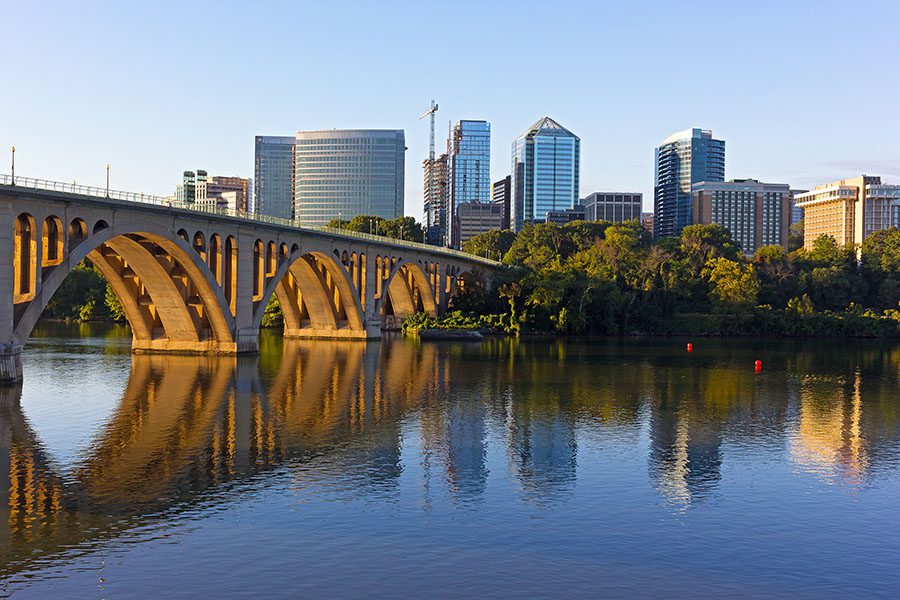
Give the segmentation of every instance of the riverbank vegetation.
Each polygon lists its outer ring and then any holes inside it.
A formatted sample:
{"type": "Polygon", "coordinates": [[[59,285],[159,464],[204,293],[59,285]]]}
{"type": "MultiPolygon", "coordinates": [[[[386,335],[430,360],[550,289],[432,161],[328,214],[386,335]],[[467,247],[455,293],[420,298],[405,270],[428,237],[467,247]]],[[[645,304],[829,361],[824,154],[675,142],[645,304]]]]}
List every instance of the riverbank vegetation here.
{"type": "MultiPolygon", "coordinates": [[[[613,223],[577,221],[561,226],[552,223],[528,226],[518,233],[491,231],[465,242],[464,250],[490,258],[500,257],[509,268],[495,277],[494,291],[486,294],[476,285],[467,286],[454,300],[452,313],[427,326],[442,327],[485,320],[508,332],[552,332],[570,334],[652,334],[900,337],[900,230],[892,229],[871,235],[860,248],[839,247],[831,237],[821,236],[809,250],[801,248],[788,252],[779,246],[762,247],[752,256],[745,256],[725,228],[715,225],[686,227],[680,237],[654,242],[638,222],[613,223]]],[[[425,317],[418,315],[408,321],[408,328],[422,328],[425,317]]]]}
{"type": "Polygon", "coordinates": [[[54,320],[87,322],[91,321],[102,322],[125,322],[124,311],[114,292],[105,279],[89,260],[85,259],[72,270],[49,301],[41,317],[54,320]]]}

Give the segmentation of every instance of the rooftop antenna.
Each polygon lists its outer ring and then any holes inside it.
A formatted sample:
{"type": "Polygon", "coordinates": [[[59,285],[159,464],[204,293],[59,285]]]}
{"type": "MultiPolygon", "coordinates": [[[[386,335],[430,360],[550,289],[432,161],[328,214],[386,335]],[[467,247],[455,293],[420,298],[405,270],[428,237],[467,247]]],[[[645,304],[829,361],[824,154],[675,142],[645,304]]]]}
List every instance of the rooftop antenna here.
{"type": "Polygon", "coordinates": [[[421,119],[427,116],[430,116],[430,145],[429,160],[434,161],[435,155],[435,114],[438,109],[438,105],[434,99],[432,98],[430,108],[419,117],[421,119]]]}

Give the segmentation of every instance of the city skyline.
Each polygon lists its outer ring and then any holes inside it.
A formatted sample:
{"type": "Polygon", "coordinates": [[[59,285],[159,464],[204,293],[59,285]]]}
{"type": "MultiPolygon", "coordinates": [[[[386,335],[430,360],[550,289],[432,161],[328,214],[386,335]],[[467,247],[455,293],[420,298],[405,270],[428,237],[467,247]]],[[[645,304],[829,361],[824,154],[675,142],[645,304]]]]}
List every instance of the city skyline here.
{"type": "Polygon", "coordinates": [[[628,189],[643,193],[645,210],[652,203],[653,149],[668,132],[691,127],[710,129],[730,144],[726,179],[752,177],[806,188],[863,173],[879,173],[889,182],[900,180],[900,154],[891,143],[900,133],[900,124],[889,118],[900,94],[900,84],[888,76],[891,57],[900,54],[900,42],[889,32],[900,8],[888,2],[868,2],[868,11],[880,17],[867,23],[867,43],[845,46],[797,45],[788,56],[783,43],[804,31],[825,31],[856,18],[862,7],[805,3],[755,5],[754,12],[730,6],[711,13],[700,6],[674,7],[646,2],[646,10],[571,3],[559,7],[579,14],[580,35],[565,33],[566,48],[523,48],[524,57],[552,83],[519,95],[495,78],[509,68],[503,51],[519,29],[542,14],[534,3],[513,11],[508,3],[481,8],[485,23],[461,57],[483,56],[465,83],[426,68],[432,57],[402,50],[430,44],[444,19],[475,4],[426,8],[401,2],[388,11],[359,4],[351,14],[337,6],[242,8],[220,12],[208,5],[210,27],[200,28],[168,18],[175,5],[164,5],[156,12],[134,5],[107,12],[100,7],[58,5],[59,18],[45,23],[42,45],[34,45],[20,25],[38,19],[37,7],[14,2],[7,12],[16,86],[17,92],[0,96],[5,125],[0,135],[0,171],[8,171],[10,146],[17,146],[17,170],[25,175],[100,185],[110,162],[112,187],[166,195],[186,165],[205,165],[209,172],[253,177],[253,137],[290,134],[300,129],[373,128],[405,129],[407,145],[404,213],[422,219],[421,161],[427,158],[428,128],[418,117],[433,97],[439,101],[438,138],[451,120],[482,119],[492,122],[491,181],[508,175],[507,147],[538,115],[549,114],[582,138],[581,196],[604,189],[628,189]],[[703,82],[664,72],[660,84],[650,74],[670,30],[679,30],[683,54],[702,60],[708,75],[703,82]],[[194,62],[215,79],[237,71],[253,73],[260,83],[237,93],[180,95],[170,93],[189,80],[193,89],[197,71],[180,66],[194,62]],[[849,105],[837,94],[806,93],[838,73],[849,73],[878,87],[878,94],[861,94],[849,105]],[[338,18],[346,25],[347,46],[326,55],[317,51],[331,35],[319,25],[338,18]],[[267,32],[260,45],[221,44],[222,38],[255,30],[267,32]],[[388,93],[366,94],[364,102],[335,83],[349,80],[365,90],[389,81],[388,93]],[[273,52],[283,56],[315,56],[315,60],[296,59],[297,77],[284,78],[273,52]],[[743,28],[759,30],[752,53],[732,34],[738,14],[743,28]],[[774,91],[746,93],[748,76],[762,72],[774,91]],[[601,24],[609,40],[602,48],[621,48],[616,54],[594,48],[591,26],[601,24]],[[364,44],[353,40],[373,26],[393,34],[364,44]],[[584,72],[581,61],[565,62],[566,52],[589,58],[593,68],[584,72]],[[837,129],[846,137],[839,147],[829,142],[837,129]],[[297,35],[286,35],[297,23],[301,12],[303,24],[297,35]],[[658,90],[662,82],[670,92],[662,103],[658,90]],[[626,93],[597,94],[613,85],[626,93]]]}

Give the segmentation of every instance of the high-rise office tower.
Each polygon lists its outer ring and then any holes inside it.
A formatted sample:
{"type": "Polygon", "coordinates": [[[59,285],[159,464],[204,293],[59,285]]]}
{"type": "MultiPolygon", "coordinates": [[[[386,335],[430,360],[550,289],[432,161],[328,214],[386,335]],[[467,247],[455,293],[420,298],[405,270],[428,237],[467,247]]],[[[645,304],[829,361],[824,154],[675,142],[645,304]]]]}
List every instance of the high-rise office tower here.
{"type": "Polygon", "coordinates": [[[580,138],[549,117],[543,117],[512,143],[511,202],[511,228],[517,232],[527,223],[544,221],[548,212],[574,208],[579,198],[580,148],[580,138]]]}
{"type": "Polygon", "coordinates": [[[457,206],[466,203],[489,203],[491,199],[490,158],[490,125],[487,121],[471,120],[460,120],[453,128],[448,145],[450,196],[448,215],[448,225],[450,233],[450,246],[459,248],[460,242],[460,229],[457,220],[457,206]]]}
{"type": "Polygon", "coordinates": [[[503,207],[503,219],[501,225],[501,229],[510,229],[510,211],[511,189],[511,176],[508,176],[492,184],[492,203],[503,207]]]}
{"type": "Polygon", "coordinates": [[[691,186],[698,182],[723,182],[725,175],[725,140],[712,139],[712,131],[695,128],[675,133],[666,138],[655,151],[654,233],[655,238],[678,236],[683,228],[691,223],[691,186]]]}
{"type": "Polygon", "coordinates": [[[787,249],[791,210],[791,196],[789,184],[764,183],[751,179],[738,179],[727,182],[700,182],[693,185],[692,214],[692,223],[707,225],[716,224],[724,226],[746,254],[752,254],[760,247],[777,244],[787,249]]]}
{"type": "Polygon", "coordinates": [[[809,250],[820,235],[828,235],[834,238],[839,245],[860,244],[874,232],[892,227],[900,227],[900,185],[883,184],[880,177],[864,175],[819,186],[812,190],[795,196],[796,203],[804,212],[804,245],[809,250]]]}
{"type": "Polygon", "coordinates": [[[449,201],[449,187],[448,156],[446,153],[432,160],[427,158],[423,163],[424,175],[424,212],[426,224],[426,242],[433,245],[447,245],[446,235],[447,229],[447,208],[449,201]]]}
{"type": "Polygon", "coordinates": [[[288,136],[255,136],[255,156],[254,177],[255,181],[254,212],[274,217],[289,219],[293,218],[294,188],[294,150],[295,138],[288,136]]]}
{"type": "Polygon", "coordinates": [[[325,225],[334,218],[350,219],[357,215],[375,215],[389,220],[402,216],[404,207],[404,176],[405,138],[403,130],[324,130],[320,131],[299,131],[296,136],[295,157],[295,191],[294,212],[295,218],[300,224],[325,225]]]}

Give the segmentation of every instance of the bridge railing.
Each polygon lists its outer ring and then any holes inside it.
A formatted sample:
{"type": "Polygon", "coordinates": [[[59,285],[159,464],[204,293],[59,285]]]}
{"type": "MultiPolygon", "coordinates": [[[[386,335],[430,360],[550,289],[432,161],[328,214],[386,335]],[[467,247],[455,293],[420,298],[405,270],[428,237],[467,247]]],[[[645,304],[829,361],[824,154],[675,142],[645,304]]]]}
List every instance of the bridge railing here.
{"type": "Polygon", "coordinates": [[[321,232],[356,239],[401,246],[481,263],[491,266],[498,266],[502,263],[457,250],[406,240],[330,227],[303,225],[294,220],[237,210],[216,204],[203,204],[177,201],[175,198],[82,185],[75,182],[68,183],[18,176],[13,179],[10,175],[0,174],[0,185],[4,185],[34,189],[67,193],[121,202],[156,205],[199,213],[213,214],[238,218],[257,222],[294,228],[302,231],[321,232]]]}

